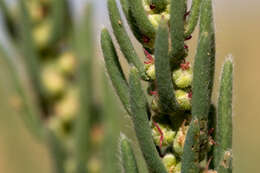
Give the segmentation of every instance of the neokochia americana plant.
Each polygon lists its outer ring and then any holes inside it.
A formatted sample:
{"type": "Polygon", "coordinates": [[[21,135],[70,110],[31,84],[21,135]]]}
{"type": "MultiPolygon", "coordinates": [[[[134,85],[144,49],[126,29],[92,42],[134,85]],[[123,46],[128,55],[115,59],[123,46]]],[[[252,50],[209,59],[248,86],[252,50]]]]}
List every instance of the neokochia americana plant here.
{"type": "MultiPolygon", "coordinates": [[[[95,43],[93,38],[92,11],[91,4],[84,10],[84,14],[77,22],[73,20],[72,14],[69,8],[69,0],[20,0],[12,7],[8,6],[5,0],[0,0],[0,8],[6,28],[6,34],[11,42],[9,49],[2,40],[0,47],[0,57],[11,73],[11,81],[16,90],[10,99],[10,105],[23,119],[29,130],[40,143],[44,143],[49,149],[54,168],[54,172],[59,173],[80,173],[89,172],[91,173],[100,172],[102,163],[106,167],[110,166],[110,172],[116,172],[116,168],[111,166],[115,163],[113,155],[111,156],[112,151],[101,155],[96,153],[104,146],[103,141],[110,141],[105,143],[106,149],[115,148],[116,144],[112,140],[118,132],[116,123],[116,108],[114,104],[108,105],[114,102],[109,90],[109,87],[104,87],[103,91],[105,104],[98,104],[93,95],[96,91],[93,86],[93,50],[95,43]],[[18,62],[23,61],[26,77],[31,85],[30,95],[25,88],[23,78],[20,74],[18,62]],[[109,130],[104,133],[103,126],[108,126],[109,130]],[[102,161],[103,155],[106,160],[102,161]],[[33,94],[34,98],[29,97],[33,94]]],[[[102,84],[106,86],[106,81],[102,84]]]]}
{"type": "MultiPolygon", "coordinates": [[[[212,4],[212,0],[192,0],[191,9],[187,10],[187,0],[120,0],[122,9],[130,29],[143,48],[146,59],[143,64],[141,59],[136,52],[130,40],[115,0],[107,0],[109,15],[114,35],[124,56],[130,65],[130,77],[126,78],[121,67],[113,41],[107,29],[103,29],[101,35],[101,43],[107,71],[119,98],[133,122],[138,141],[149,171],[155,173],[232,173],[232,84],[233,66],[232,59],[228,57],[223,66],[217,108],[212,102],[211,96],[213,87],[215,62],[215,35],[212,4]],[[196,54],[193,66],[186,59],[189,55],[189,49],[186,43],[192,36],[196,27],[199,22],[199,34],[196,54]],[[141,83],[142,80],[148,83],[147,94],[143,91],[141,83]],[[153,101],[149,103],[147,97],[153,101]]],[[[138,172],[136,161],[128,139],[124,135],[121,139],[120,148],[123,172],[134,173],[138,172]]]]}

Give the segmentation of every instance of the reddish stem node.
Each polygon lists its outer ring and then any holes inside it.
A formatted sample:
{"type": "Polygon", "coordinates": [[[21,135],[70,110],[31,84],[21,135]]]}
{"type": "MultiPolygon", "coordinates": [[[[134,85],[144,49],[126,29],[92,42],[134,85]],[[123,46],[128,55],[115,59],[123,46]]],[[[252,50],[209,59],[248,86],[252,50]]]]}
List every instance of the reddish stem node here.
{"type": "Polygon", "coordinates": [[[156,8],[156,7],[154,4],[150,4],[150,9],[152,10],[156,8]]]}
{"type": "Polygon", "coordinates": [[[149,43],[150,41],[150,39],[148,37],[144,36],[142,38],[144,43],[149,43]]]}
{"type": "Polygon", "coordinates": [[[146,50],[144,48],[144,51],[145,55],[148,60],[148,61],[143,62],[146,64],[153,64],[154,63],[154,59],[150,53],[146,50]]]}
{"type": "Polygon", "coordinates": [[[182,70],[188,70],[190,67],[190,63],[188,62],[183,61],[185,62],[181,64],[180,65],[182,70]]]}
{"type": "Polygon", "coordinates": [[[188,36],[186,39],[185,37],[185,41],[190,40],[192,37],[192,35],[188,36]]]}
{"type": "Polygon", "coordinates": [[[191,100],[192,96],[192,92],[189,92],[188,95],[188,96],[191,100]]]}
{"type": "Polygon", "coordinates": [[[156,91],[150,91],[150,94],[153,95],[158,95],[158,92],[156,91]]]}
{"type": "Polygon", "coordinates": [[[190,13],[190,11],[188,11],[184,14],[184,18],[185,20],[190,13]]]}

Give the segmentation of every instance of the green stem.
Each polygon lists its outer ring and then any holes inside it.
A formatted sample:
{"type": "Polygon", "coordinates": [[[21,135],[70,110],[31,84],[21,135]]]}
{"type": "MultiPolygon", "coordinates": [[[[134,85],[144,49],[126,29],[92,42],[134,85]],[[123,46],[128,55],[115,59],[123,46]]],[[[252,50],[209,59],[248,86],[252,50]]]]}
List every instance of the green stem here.
{"type": "Polygon", "coordinates": [[[184,43],[184,23],[185,5],[185,1],[181,0],[171,0],[170,19],[170,24],[171,40],[171,44],[172,50],[171,55],[174,59],[172,61],[178,62],[182,59],[183,59],[185,54],[184,43]]]}
{"type": "Polygon", "coordinates": [[[116,4],[115,0],[108,0],[108,5],[110,20],[114,33],[115,36],[118,42],[122,52],[126,58],[128,62],[132,64],[138,69],[142,76],[145,76],[144,67],[140,60],[140,59],[137,54],[126,31],[118,9],[116,4]]]}
{"type": "Polygon", "coordinates": [[[137,137],[144,157],[149,168],[151,172],[156,173],[167,173],[167,172],[159,156],[152,138],[151,129],[149,123],[146,106],[147,102],[146,103],[146,98],[141,86],[140,77],[136,68],[132,68],[130,72],[129,82],[130,86],[130,102],[132,117],[137,137]]]}
{"type": "Polygon", "coordinates": [[[52,131],[48,130],[46,134],[47,136],[47,143],[48,147],[51,157],[51,158],[53,162],[53,168],[55,173],[65,173],[65,163],[67,158],[67,154],[65,148],[60,140],[52,131]]]}
{"type": "Polygon", "coordinates": [[[22,118],[25,123],[26,126],[31,133],[38,139],[42,139],[44,134],[44,128],[42,123],[40,119],[40,111],[36,104],[33,104],[31,100],[29,98],[23,85],[21,79],[20,81],[20,76],[17,67],[13,61],[7,54],[4,50],[4,49],[1,45],[0,50],[0,55],[2,59],[3,59],[11,74],[11,79],[18,95],[17,99],[19,100],[17,101],[22,103],[21,107],[17,107],[19,108],[17,109],[21,115],[22,118]]]}
{"type": "Polygon", "coordinates": [[[172,112],[177,110],[177,104],[174,92],[174,89],[171,74],[170,63],[170,59],[168,55],[168,31],[167,22],[166,20],[162,20],[159,27],[155,43],[155,61],[156,79],[160,106],[163,112],[167,113],[172,112]]]}
{"type": "Polygon", "coordinates": [[[139,30],[141,31],[142,35],[143,36],[147,37],[152,40],[153,38],[154,40],[156,31],[152,24],[150,22],[144,9],[143,5],[142,0],[128,0],[129,6],[130,4],[130,9],[135,20],[139,30]]]}
{"type": "Polygon", "coordinates": [[[190,36],[194,31],[196,27],[198,22],[199,16],[200,11],[201,3],[202,0],[193,0],[192,2],[192,6],[190,12],[185,28],[185,36],[186,38],[190,36]]]}
{"type": "Polygon", "coordinates": [[[218,114],[217,118],[216,141],[217,145],[214,148],[214,154],[213,161],[215,169],[220,173],[231,173],[232,171],[232,97],[233,75],[233,64],[231,60],[227,60],[224,65],[223,68],[221,81],[220,86],[218,104],[217,114],[218,114]]]}
{"type": "MultiPolygon", "coordinates": [[[[192,97],[192,115],[193,121],[198,121],[199,125],[200,132],[196,131],[195,132],[193,128],[189,128],[185,143],[184,150],[182,170],[183,173],[198,173],[199,169],[197,162],[200,160],[201,155],[197,158],[198,153],[197,149],[193,150],[193,148],[199,144],[204,144],[207,139],[208,121],[208,116],[211,102],[211,98],[213,83],[214,74],[215,56],[215,44],[214,29],[212,11],[212,4],[211,0],[203,0],[201,11],[200,22],[200,28],[199,41],[195,58],[194,70],[193,75],[194,75],[192,87],[193,94],[192,97]],[[193,140],[197,133],[199,134],[198,138],[200,139],[199,141],[187,142],[193,140]]],[[[200,154],[204,154],[200,147],[199,149],[200,154]]]]}
{"type": "Polygon", "coordinates": [[[79,64],[77,78],[78,76],[79,96],[80,101],[79,112],[75,124],[75,128],[76,162],[77,160],[76,167],[76,173],[86,173],[86,164],[88,160],[89,156],[90,146],[89,138],[90,134],[90,121],[91,111],[92,93],[93,95],[92,86],[92,70],[93,50],[92,31],[93,31],[91,23],[92,19],[92,6],[88,5],[82,22],[80,24],[79,29],[75,31],[77,55],[79,64]]]}
{"type": "Polygon", "coordinates": [[[133,150],[129,141],[125,135],[123,134],[121,134],[120,141],[120,150],[121,158],[123,166],[123,172],[126,173],[136,173],[140,172],[138,170],[137,164],[133,150]]]}
{"type": "Polygon", "coordinates": [[[129,102],[128,89],[128,84],[125,77],[120,64],[118,58],[115,48],[112,41],[111,37],[108,32],[107,29],[103,29],[101,35],[101,42],[103,54],[105,61],[106,68],[111,80],[114,87],[126,111],[131,115],[129,102]]]}
{"type": "Polygon", "coordinates": [[[114,95],[111,90],[111,88],[107,79],[107,75],[106,77],[104,72],[103,75],[103,97],[104,102],[103,105],[104,112],[103,110],[104,122],[104,129],[106,129],[104,133],[103,150],[102,150],[104,154],[103,153],[104,158],[103,161],[104,165],[103,169],[104,169],[106,173],[113,173],[118,172],[119,167],[118,166],[118,159],[116,154],[114,153],[117,153],[117,147],[118,141],[117,141],[119,134],[119,122],[118,124],[119,118],[119,114],[118,107],[115,103],[116,101],[114,95]]]}

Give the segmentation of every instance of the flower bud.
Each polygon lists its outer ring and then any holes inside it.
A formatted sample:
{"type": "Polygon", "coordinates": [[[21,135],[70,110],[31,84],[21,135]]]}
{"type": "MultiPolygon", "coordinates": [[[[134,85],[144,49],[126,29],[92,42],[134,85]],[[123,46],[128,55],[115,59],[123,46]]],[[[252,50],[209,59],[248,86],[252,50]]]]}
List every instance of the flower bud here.
{"type": "Polygon", "coordinates": [[[170,126],[164,124],[156,123],[157,124],[153,126],[152,130],[152,134],[154,141],[157,146],[168,147],[170,145],[172,145],[176,132],[171,129],[170,126]]]}
{"type": "Polygon", "coordinates": [[[161,20],[162,16],[161,14],[152,14],[148,15],[148,18],[152,25],[156,28],[158,28],[159,24],[161,20]]]}
{"type": "Polygon", "coordinates": [[[26,6],[28,7],[28,11],[30,16],[32,20],[32,21],[36,23],[41,21],[44,17],[44,10],[41,4],[42,3],[40,3],[37,1],[26,1],[26,6]]]}
{"type": "Polygon", "coordinates": [[[185,142],[186,136],[188,130],[188,126],[182,125],[182,127],[180,127],[174,139],[173,145],[173,149],[175,153],[179,154],[180,157],[182,155],[185,142]]]}
{"type": "Polygon", "coordinates": [[[79,107],[78,98],[78,91],[74,88],[70,88],[66,93],[64,97],[55,105],[54,109],[57,116],[60,116],[63,121],[69,122],[75,119],[75,115],[77,114],[77,111],[79,107]]]}
{"type": "Polygon", "coordinates": [[[160,109],[158,101],[158,97],[154,97],[152,100],[151,105],[151,109],[155,112],[160,112],[160,109]]]}
{"type": "Polygon", "coordinates": [[[64,78],[63,77],[56,68],[55,65],[51,64],[50,65],[48,64],[43,69],[41,76],[43,84],[47,91],[50,96],[54,96],[54,97],[59,95],[63,93],[65,89],[66,83],[64,78]]]}
{"type": "Polygon", "coordinates": [[[67,75],[71,75],[75,72],[76,66],[76,61],[75,57],[72,52],[68,51],[64,52],[58,59],[58,65],[62,73],[66,74],[67,75]]]}
{"type": "Polygon", "coordinates": [[[182,90],[176,90],[175,93],[176,95],[176,99],[182,110],[190,110],[191,108],[191,98],[189,93],[182,90]]]}
{"type": "Polygon", "coordinates": [[[56,116],[53,115],[48,121],[48,128],[53,131],[58,138],[62,139],[66,139],[67,135],[68,135],[67,132],[64,127],[64,124],[60,117],[56,116]]]}
{"type": "Polygon", "coordinates": [[[166,168],[169,173],[173,173],[175,169],[176,165],[176,157],[172,154],[168,153],[170,154],[166,154],[163,158],[162,161],[166,168]]]}
{"type": "Polygon", "coordinates": [[[181,162],[178,162],[174,170],[174,173],[181,173],[181,162]]]}
{"type": "Polygon", "coordinates": [[[47,46],[50,35],[51,26],[49,22],[50,21],[46,21],[42,23],[35,27],[33,31],[33,36],[35,43],[36,44],[38,48],[42,49],[46,47],[47,46]]]}
{"type": "Polygon", "coordinates": [[[86,167],[87,170],[92,173],[98,173],[102,172],[101,163],[100,159],[98,157],[94,156],[92,156],[89,160],[86,167]]]}
{"type": "Polygon", "coordinates": [[[145,72],[149,79],[150,80],[155,80],[156,78],[155,69],[155,65],[153,64],[145,64],[145,68],[146,72],[145,72]]]}
{"type": "Polygon", "coordinates": [[[192,80],[193,79],[192,70],[190,69],[184,70],[180,68],[180,69],[174,71],[172,77],[173,77],[173,81],[177,87],[182,88],[186,88],[191,86],[192,80]]]}

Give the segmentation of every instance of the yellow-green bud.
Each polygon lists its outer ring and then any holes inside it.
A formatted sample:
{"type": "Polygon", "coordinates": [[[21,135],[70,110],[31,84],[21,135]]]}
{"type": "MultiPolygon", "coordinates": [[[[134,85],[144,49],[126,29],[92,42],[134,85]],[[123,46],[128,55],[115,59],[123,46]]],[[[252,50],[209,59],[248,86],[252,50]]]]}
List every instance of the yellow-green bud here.
{"type": "Polygon", "coordinates": [[[50,36],[51,25],[50,25],[49,21],[44,21],[44,22],[35,27],[33,32],[33,36],[35,43],[37,46],[37,47],[41,49],[46,47],[50,36]]]}
{"type": "Polygon", "coordinates": [[[168,153],[170,154],[166,154],[163,158],[162,160],[164,165],[165,165],[166,168],[169,173],[174,173],[174,172],[176,165],[176,157],[172,154],[168,153]]]}
{"type": "Polygon", "coordinates": [[[151,105],[151,109],[155,112],[160,112],[160,109],[158,101],[158,97],[154,97],[152,100],[151,105]]]}
{"type": "Polygon", "coordinates": [[[33,22],[40,22],[44,17],[44,11],[41,5],[42,4],[38,2],[40,1],[26,1],[26,5],[28,8],[29,14],[33,22]]]}
{"type": "Polygon", "coordinates": [[[69,51],[67,51],[63,53],[58,59],[58,65],[62,73],[69,75],[71,75],[75,72],[76,66],[76,59],[73,53],[69,51]]]}
{"type": "Polygon", "coordinates": [[[60,117],[56,116],[53,115],[48,121],[48,128],[54,132],[57,137],[59,137],[61,139],[65,139],[67,136],[68,135],[65,129],[64,130],[64,126],[63,122],[60,117]]]}
{"type": "Polygon", "coordinates": [[[62,100],[61,100],[56,104],[54,110],[55,108],[55,113],[56,115],[61,117],[62,120],[67,122],[71,121],[75,119],[75,115],[77,114],[78,106],[79,108],[78,97],[78,90],[74,88],[70,88],[66,93],[66,94],[62,100]]]}
{"type": "Polygon", "coordinates": [[[176,95],[176,99],[182,110],[190,110],[191,108],[191,98],[189,93],[182,90],[176,90],[175,93],[176,95]]]}
{"type": "Polygon", "coordinates": [[[53,64],[49,65],[48,63],[44,69],[43,67],[42,76],[42,80],[43,84],[47,91],[51,96],[55,96],[59,95],[64,92],[66,84],[64,77],[62,76],[53,64]]]}
{"type": "Polygon", "coordinates": [[[153,64],[145,64],[146,75],[148,76],[149,80],[155,80],[156,78],[155,69],[155,65],[153,64]]]}
{"type": "Polygon", "coordinates": [[[184,70],[180,68],[180,69],[174,71],[172,77],[173,77],[173,81],[177,87],[182,88],[186,88],[191,86],[192,80],[193,79],[192,70],[190,69],[184,70]]]}
{"type": "Polygon", "coordinates": [[[178,162],[174,170],[174,173],[181,173],[181,162],[178,162]]]}
{"type": "Polygon", "coordinates": [[[152,127],[152,134],[154,141],[157,146],[167,147],[168,146],[173,144],[171,143],[173,143],[176,132],[171,129],[170,126],[164,124],[156,123],[157,126],[154,125],[153,129],[152,127]],[[163,139],[161,143],[161,138],[163,134],[163,139]],[[158,128],[159,126],[159,130],[158,128]],[[162,131],[162,135],[161,133],[162,131]]]}
{"type": "Polygon", "coordinates": [[[179,154],[180,156],[182,155],[185,142],[186,136],[188,130],[188,126],[181,125],[183,126],[181,127],[180,127],[174,139],[173,145],[173,149],[175,153],[179,154]]]}
{"type": "Polygon", "coordinates": [[[162,16],[161,14],[150,14],[149,13],[148,18],[152,25],[156,28],[158,28],[159,24],[161,20],[162,16]]]}
{"type": "Polygon", "coordinates": [[[88,162],[86,168],[89,172],[94,173],[98,173],[102,172],[101,163],[100,164],[100,159],[96,158],[98,157],[92,156],[88,162]]]}

